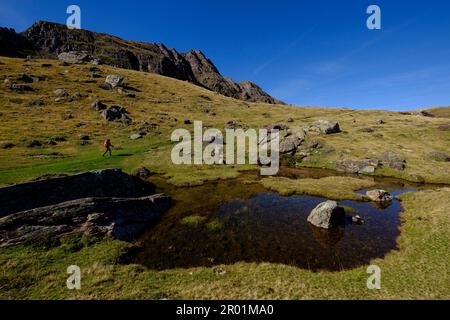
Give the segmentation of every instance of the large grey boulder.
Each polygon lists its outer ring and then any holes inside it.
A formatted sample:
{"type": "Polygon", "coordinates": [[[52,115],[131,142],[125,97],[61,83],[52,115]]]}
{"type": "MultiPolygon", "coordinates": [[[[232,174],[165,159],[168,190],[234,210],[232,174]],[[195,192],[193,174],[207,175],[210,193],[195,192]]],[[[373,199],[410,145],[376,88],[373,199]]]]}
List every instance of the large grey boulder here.
{"type": "Polygon", "coordinates": [[[377,202],[389,202],[393,200],[393,196],[388,192],[384,190],[378,189],[374,190],[371,190],[366,192],[366,196],[371,200],[377,202]]]}
{"type": "Polygon", "coordinates": [[[118,75],[109,75],[106,77],[105,84],[106,84],[110,86],[111,88],[115,88],[121,86],[123,82],[124,78],[122,76],[118,75]]]}
{"type": "Polygon", "coordinates": [[[310,215],[308,216],[307,221],[313,225],[317,227],[327,229],[334,228],[345,223],[345,212],[344,208],[340,207],[336,201],[325,201],[327,202],[320,203],[317,207],[313,209],[310,215]]]}
{"type": "Polygon", "coordinates": [[[280,141],[279,148],[279,152],[282,154],[290,153],[295,152],[302,141],[298,137],[294,135],[291,135],[284,138],[280,141]]]}
{"type": "Polygon", "coordinates": [[[321,119],[316,121],[310,126],[309,130],[315,132],[323,134],[330,134],[337,133],[341,132],[340,126],[338,122],[330,121],[321,119]]]}
{"type": "Polygon", "coordinates": [[[58,55],[58,59],[63,62],[69,64],[81,64],[92,60],[92,56],[86,52],[83,52],[72,51],[68,52],[64,52],[58,55]]]}

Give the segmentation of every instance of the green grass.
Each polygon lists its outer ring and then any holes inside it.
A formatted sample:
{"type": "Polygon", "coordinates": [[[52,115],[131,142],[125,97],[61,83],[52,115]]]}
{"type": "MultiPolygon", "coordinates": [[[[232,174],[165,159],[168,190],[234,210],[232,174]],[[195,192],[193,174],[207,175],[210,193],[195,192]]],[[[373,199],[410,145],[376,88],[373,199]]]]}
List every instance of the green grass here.
{"type": "Polygon", "coordinates": [[[304,194],[325,197],[330,199],[339,200],[346,199],[360,201],[366,199],[361,195],[357,194],[353,191],[372,187],[376,184],[374,181],[367,179],[362,179],[347,177],[332,176],[318,179],[290,179],[282,177],[270,177],[261,180],[261,184],[268,189],[275,191],[283,195],[304,194]]]}

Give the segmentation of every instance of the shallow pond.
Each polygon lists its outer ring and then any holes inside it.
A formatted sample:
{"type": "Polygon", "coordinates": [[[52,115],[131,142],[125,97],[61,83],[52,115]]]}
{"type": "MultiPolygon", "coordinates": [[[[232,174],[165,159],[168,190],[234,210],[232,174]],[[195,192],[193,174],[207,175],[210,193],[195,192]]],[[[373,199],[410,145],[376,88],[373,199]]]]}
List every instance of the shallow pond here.
{"type": "MultiPolygon", "coordinates": [[[[162,219],[159,223],[140,239],[144,247],[136,258],[136,262],[153,269],[163,269],[185,267],[210,266],[220,264],[232,264],[238,262],[265,262],[286,264],[312,270],[342,270],[368,264],[373,258],[382,258],[392,250],[396,250],[396,240],[399,234],[401,207],[399,200],[394,200],[389,206],[380,206],[370,202],[340,201],[341,205],[352,209],[347,214],[349,219],[346,225],[332,230],[327,230],[314,227],[307,222],[307,218],[312,209],[327,199],[309,196],[282,196],[264,189],[259,185],[242,178],[208,183],[200,187],[178,188],[175,195],[168,191],[176,200],[176,204],[162,219]],[[351,224],[351,215],[356,213],[363,217],[365,221],[364,225],[351,224]]],[[[421,187],[387,180],[378,182],[381,186],[395,195],[414,190],[421,187]]],[[[322,177],[324,173],[317,173],[316,177],[322,177]]]]}

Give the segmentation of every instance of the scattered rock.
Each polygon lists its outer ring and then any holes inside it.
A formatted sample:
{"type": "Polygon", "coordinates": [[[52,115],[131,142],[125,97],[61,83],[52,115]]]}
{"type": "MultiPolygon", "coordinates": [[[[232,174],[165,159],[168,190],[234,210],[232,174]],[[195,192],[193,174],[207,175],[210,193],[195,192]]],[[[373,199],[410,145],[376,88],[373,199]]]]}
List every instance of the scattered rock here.
{"type": "Polygon", "coordinates": [[[309,130],[315,132],[325,134],[330,134],[337,133],[341,132],[340,126],[338,122],[333,122],[326,120],[317,120],[310,126],[309,130]]]}
{"type": "Polygon", "coordinates": [[[89,61],[92,60],[92,56],[85,52],[69,51],[71,52],[65,52],[61,53],[58,55],[58,59],[62,62],[66,64],[81,64],[89,61]]]}
{"type": "Polygon", "coordinates": [[[129,92],[121,87],[118,87],[117,92],[122,95],[129,98],[134,98],[137,96],[134,94],[129,92]]]}
{"type": "Polygon", "coordinates": [[[114,121],[119,120],[124,124],[129,126],[132,122],[131,118],[128,117],[127,114],[128,113],[126,109],[122,107],[117,106],[113,106],[103,111],[102,114],[103,118],[107,120],[108,121],[114,121]]]}
{"type": "Polygon", "coordinates": [[[64,89],[55,89],[57,90],[53,90],[55,91],[53,92],[56,97],[60,98],[69,96],[68,92],[64,89]]]}
{"type": "Polygon", "coordinates": [[[33,107],[41,106],[45,105],[44,101],[41,99],[34,99],[36,100],[32,100],[30,104],[33,107]]]}
{"type": "Polygon", "coordinates": [[[184,119],[184,124],[187,125],[191,125],[192,123],[192,121],[188,119],[186,119],[185,121],[184,119]]]}
{"type": "Polygon", "coordinates": [[[15,144],[8,142],[3,142],[5,143],[1,143],[0,146],[1,149],[10,149],[16,146],[15,145],[15,144]]]}
{"type": "Polygon", "coordinates": [[[379,159],[360,159],[352,160],[348,159],[346,160],[338,160],[336,163],[336,169],[338,172],[353,173],[360,173],[358,174],[367,173],[373,173],[379,165],[379,159]]]}
{"type": "Polygon", "coordinates": [[[124,78],[122,76],[116,75],[109,75],[106,77],[105,84],[108,84],[111,88],[115,88],[121,86],[123,82],[124,78]]]}
{"type": "Polygon", "coordinates": [[[24,73],[19,73],[17,77],[17,81],[28,83],[32,83],[34,82],[33,78],[28,75],[24,73]]]}
{"type": "Polygon", "coordinates": [[[85,134],[80,134],[79,136],[79,140],[89,141],[90,139],[89,135],[85,134]]]}
{"type": "Polygon", "coordinates": [[[24,145],[26,146],[24,147],[30,148],[41,147],[42,145],[42,143],[40,141],[36,140],[29,140],[31,141],[26,141],[24,145]]]}
{"type": "Polygon", "coordinates": [[[63,116],[63,120],[69,120],[74,118],[75,117],[71,114],[68,114],[63,116]]]}
{"type": "Polygon", "coordinates": [[[296,121],[292,118],[288,118],[287,121],[288,123],[292,123],[296,121]]]}
{"type": "Polygon", "coordinates": [[[295,152],[302,141],[298,137],[294,135],[291,135],[284,138],[280,141],[279,148],[279,152],[282,154],[290,153],[295,152]]]}
{"type": "Polygon", "coordinates": [[[404,170],[406,166],[406,160],[398,154],[390,151],[386,151],[378,155],[377,157],[382,163],[382,164],[387,166],[391,168],[391,169],[400,170],[404,170]]]}
{"type": "Polygon", "coordinates": [[[91,141],[87,140],[80,140],[79,143],[79,145],[84,146],[90,145],[91,143],[91,141]]]}
{"type": "Polygon", "coordinates": [[[389,202],[393,200],[393,196],[388,192],[384,190],[378,189],[376,190],[371,190],[366,192],[366,196],[371,200],[377,202],[389,202]]]}
{"type": "Polygon", "coordinates": [[[144,179],[149,177],[155,174],[149,170],[149,169],[145,167],[140,167],[142,168],[138,168],[133,174],[135,176],[140,178],[144,178],[144,179]]]}
{"type": "Polygon", "coordinates": [[[112,89],[111,85],[110,85],[106,83],[103,83],[99,85],[99,89],[100,88],[104,90],[110,90],[112,89]]]}
{"type": "Polygon", "coordinates": [[[444,125],[439,125],[438,128],[438,130],[445,131],[449,131],[450,129],[450,124],[442,124],[444,125]]]}
{"type": "Polygon", "coordinates": [[[308,148],[313,149],[317,149],[321,147],[320,143],[316,140],[312,140],[308,142],[308,148]]]}
{"type": "Polygon", "coordinates": [[[143,138],[143,136],[139,133],[134,134],[130,135],[129,139],[130,138],[132,140],[137,140],[143,138]]]}
{"type": "Polygon", "coordinates": [[[236,129],[241,127],[239,123],[238,122],[234,120],[231,120],[229,121],[225,124],[225,128],[228,129],[236,129]]]}
{"type": "Polygon", "coordinates": [[[431,159],[435,161],[445,162],[449,162],[450,160],[450,155],[447,154],[442,152],[437,151],[433,151],[428,154],[431,159]]]}
{"type": "Polygon", "coordinates": [[[385,124],[386,123],[383,119],[379,119],[376,123],[376,124],[381,125],[385,124]]]}
{"type": "Polygon", "coordinates": [[[264,128],[266,129],[268,133],[272,133],[271,132],[276,130],[281,131],[287,130],[287,126],[286,126],[282,124],[271,124],[269,125],[268,125],[264,128]]]}
{"type": "Polygon", "coordinates": [[[422,110],[417,113],[417,114],[421,116],[428,117],[435,117],[432,113],[426,110],[422,110]]]}
{"type": "Polygon", "coordinates": [[[19,98],[14,98],[10,99],[10,102],[14,104],[22,104],[23,102],[23,100],[19,98]]]}
{"type": "Polygon", "coordinates": [[[222,267],[215,267],[213,270],[214,274],[218,276],[222,276],[226,274],[225,268],[224,270],[222,267]]]}
{"type": "Polygon", "coordinates": [[[96,111],[102,111],[107,109],[107,106],[101,101],[98,100],[96,101],[91,104],[91,108],[96,111]]]}
{"type": "Polygon", "coordinates": [[[314,209],[313,209],[311,213],[308,217],[307,221],[313,225],[320,228],[329,229],[334,228],[340,225],[345,225],[345,212],[344,208],[340,207],[337,202],[333,201],[327,201],[322,203],[321,203],[314,209]]]}
{"type": "Polygon", "coordinates": [[[33,89],[30,85],[24,84],[18,84],[12,83],[14,84],[9,85],[9,89],[13,90],[13,91],[21,93],[29,91],[33,91],[33,89]]]}
{"type": "Polygon", "coordinates": [[[361,132],[368,133],[373,133],[375,130],[373,128],[365,127],[367,128],[363,128],[362,127],[361,132]]]}
{"type": "Polygon", "coordinates": [[[356,224],[361,225],[365,223],[365,221],[360,215],[356,214],[357,215],[353,215],[351,218],[352,223],[356,224]]]}

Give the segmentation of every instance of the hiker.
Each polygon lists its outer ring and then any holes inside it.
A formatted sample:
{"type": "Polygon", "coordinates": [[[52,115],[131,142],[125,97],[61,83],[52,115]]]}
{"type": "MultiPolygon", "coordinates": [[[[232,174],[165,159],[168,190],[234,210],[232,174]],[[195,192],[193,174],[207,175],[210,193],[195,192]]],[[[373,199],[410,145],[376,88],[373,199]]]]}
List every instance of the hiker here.
{"type": "Polygon", "coordinates": [[[106,138],[104,142],[104,146],[106,150],[103,155],[103,157],[109,152],[110,157],[112,156],[111,147],[114,147],[111,144],[111,142],[109,138],[106,138]]]}

